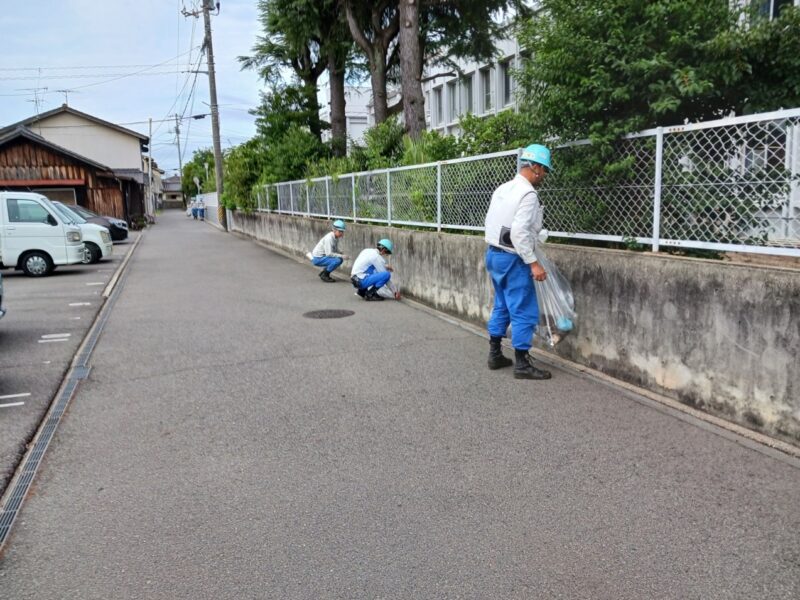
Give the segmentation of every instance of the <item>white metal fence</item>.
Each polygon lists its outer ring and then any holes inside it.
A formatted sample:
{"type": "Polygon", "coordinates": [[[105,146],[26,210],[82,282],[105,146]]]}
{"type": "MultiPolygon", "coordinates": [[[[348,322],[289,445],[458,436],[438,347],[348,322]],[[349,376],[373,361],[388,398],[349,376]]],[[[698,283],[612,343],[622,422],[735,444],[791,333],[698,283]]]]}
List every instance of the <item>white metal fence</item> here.
{"type": "MultiPolygon", "coordinates": [[[[553,237],[628,242],[650,245],[655,252],[662,246],[800,256],[800,108],[694,124],[648,130],[628,135],[601,161],[588,140],[559,145],[553,152],[554,170],[539,193],[545,207],[545,226],[553,237]]],[[[258,195],[258,209],[286,214],[451,230],[481,230],[494,188],[513,177],[519,167],[517,150],[413,166],[265,185],[258,195]]]]}

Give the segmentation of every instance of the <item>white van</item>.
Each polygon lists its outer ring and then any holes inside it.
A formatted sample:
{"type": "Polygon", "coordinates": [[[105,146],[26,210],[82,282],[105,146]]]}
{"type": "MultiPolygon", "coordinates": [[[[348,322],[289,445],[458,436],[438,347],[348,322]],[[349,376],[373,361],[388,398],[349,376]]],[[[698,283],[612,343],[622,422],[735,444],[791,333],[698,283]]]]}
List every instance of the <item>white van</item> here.
{"type": "Polygon", "coordinates": [[[0,267],[21,269],[26,275],[37,277],[49,275],[57,265],[79,264],[83,261],[85,250],[81,230],[75,225],[67,223],[62,219],[50,200],[40,194],[24,192],[0,192],[0,267]]]}
{"type": "Polygon", "coordinates": [[[79,227],[82,233],[83,240],[85,247],[84,264],[94,264],[103,259],[111,258],[113,250],[112,240],[108,228],[87,221],[68,206],[54,200],[52,202],[59,214],[65,222],[71,223],[79,227]]]}

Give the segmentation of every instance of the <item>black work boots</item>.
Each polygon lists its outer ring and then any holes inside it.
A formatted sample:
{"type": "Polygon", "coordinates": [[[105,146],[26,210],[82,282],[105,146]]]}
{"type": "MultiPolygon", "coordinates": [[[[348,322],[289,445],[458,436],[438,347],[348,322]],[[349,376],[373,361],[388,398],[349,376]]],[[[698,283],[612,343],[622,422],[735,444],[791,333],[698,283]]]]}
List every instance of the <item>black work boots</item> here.
{"type": "Polygon", "coordinates": [[[366,290],[364,296],[363,296],[366,301],[383,301],[384,297],[379,294],[377,288],[371,287],[366,290]]]}
{"type": "Polygon", "coordinates": [[[519,379],[546,380],[551,378],[551,372],[537,368],[533,363],[533,359],[530,355],[527,350],[523,350],[515,349],[515,357],[516,359],[514,371],[514,378],[519,379]]]}
{"type": "Polygon", "coordinates": [[[337,281],[333,278],[332,278],[326,269],[323,269],[319,275],[319,276],[322,281],[327,283],[337,281]]]}
{"type": "Polygon", "coordinates": [[[502,338],[498,337],[490,337],[490,349],[488,361],[488,366],[490,370],[494,370],[510,366],[514,363],[510,358],[505,357],[502,352],[502,348],[501,344],[502,338]]]}

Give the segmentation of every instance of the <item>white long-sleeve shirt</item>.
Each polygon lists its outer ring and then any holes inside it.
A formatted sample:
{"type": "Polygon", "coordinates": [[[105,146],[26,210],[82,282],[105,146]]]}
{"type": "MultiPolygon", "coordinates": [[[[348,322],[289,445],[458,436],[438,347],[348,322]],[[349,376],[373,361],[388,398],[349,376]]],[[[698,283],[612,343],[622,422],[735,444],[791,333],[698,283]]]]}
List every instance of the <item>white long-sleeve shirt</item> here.
{"type": "Polygon", "coordinates": [[[535,252],[538,241],[538,236],[543,224],[543,209],[539,202],[536,190],[526,178],[518,174],[510,181],[498,187],[493,194],[485,222],[485,240],[488,244],[519,255],[527,265],[537,261],[535,252]]]}
{"type": "Polygon", "coordinates": [[[361,251],[354,261],[351,273],[351,276],[357,276],[360,280],[365,277],[370,266],[374,266],[375,272],[383,272],[387,271],[386,266],[386,261],[376,248],[368,248],[361,251]]]}
{"type": "MultiPolygon", "coordinates": [[[[376,272],[384,272],[388,270],[386,261],[377,249],[373,248],[369,248],[361,251],[355,259],[351,273],[351,277],[356,275],[360,280],[365,277],[370,266],[374,267],[376,272]]],[[[393,294],[397,292],[397,288],[391,280],[385,285],[391,290],[393,294]]]]}
{"type": "Polygon", "coordinates": [[[327,257],[325,256],[339,257],[343,256],[339,253],[338,246],[338,239],[333,231],[331,231],[322,238],[313,249],[312,253],[312,257],[327,257]]]}

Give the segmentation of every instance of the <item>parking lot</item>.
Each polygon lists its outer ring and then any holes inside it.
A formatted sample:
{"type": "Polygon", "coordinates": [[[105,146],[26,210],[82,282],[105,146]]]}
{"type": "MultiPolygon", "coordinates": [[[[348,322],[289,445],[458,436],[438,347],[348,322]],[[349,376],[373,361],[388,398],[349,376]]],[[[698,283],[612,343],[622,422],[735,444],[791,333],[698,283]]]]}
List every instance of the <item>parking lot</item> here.
{"type": "Polygon", "coordinates": [[[0,322],[0,493],[5,488],[29,441],[47,410],[77,350],[103,304],[103,291],[137,239],[138,233],[132,232],[128,239],[114,245],[113,258],[93,265],[59,266],[51,276],[37,279],[27,277],[20,272],[8,269],[2,271],[4,286],[3,303],[8,312],[0,322]]]}

